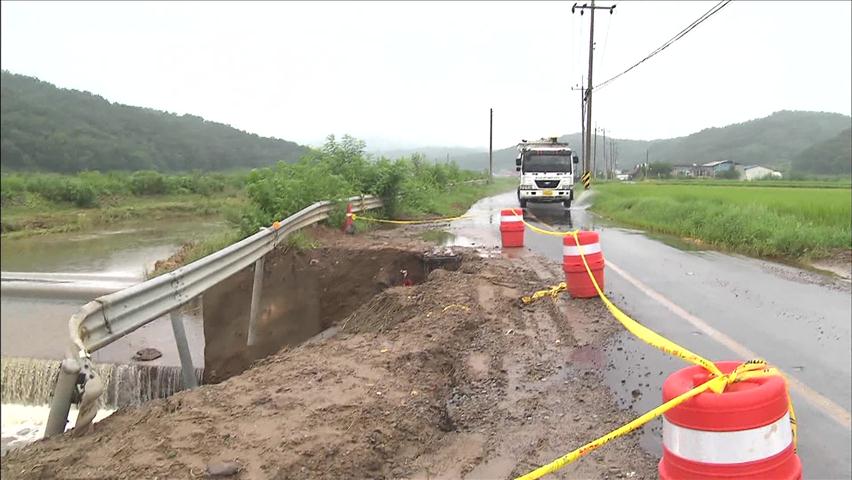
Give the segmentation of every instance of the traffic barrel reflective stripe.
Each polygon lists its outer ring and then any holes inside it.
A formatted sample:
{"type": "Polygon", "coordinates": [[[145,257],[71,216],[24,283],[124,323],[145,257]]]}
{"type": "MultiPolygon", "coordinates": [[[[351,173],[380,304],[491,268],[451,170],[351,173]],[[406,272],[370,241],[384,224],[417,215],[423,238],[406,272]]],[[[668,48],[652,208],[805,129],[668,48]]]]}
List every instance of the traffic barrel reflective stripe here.
{"type": "MultiPolygon", "coordinates": [[[[570,245],[563,244],[563,256],[574,257],[580,257],[580,248],[575,245],[572,240],[570,245]]],[[[582,245],[582,253],[585,255],[589,255],[602,252],[599,242],[594,244],[582,245]]]]}
{"type": "MultiPolygon", "coordinates": [[[[780,376],[765,376],[732,383],[720,394],[707,391],[692,398],[665,413],[663,425],[663,455],[659,465],[659,477],[664,480],[685,479],[709,480],[715,478],[741,478],[748,479],[767,478],[796,480],[802,477],[801,462],[794,449],[786,383],[780,376]]],[[[709,374],[702,366],[692,366],[678,371],[668,377],[663,386],[663,400],[667,401],[709,380],[709,374]]],[[[717,362],[716,366],[726,375],[735,369],[741,362],[717,362]]]]}
{"type": "Polygon", "coordinates": [[[566,278],[567,289],[570,295],[575,298],[593,298],[598,296],[597,291],[586,270],[584,259],[601,289],[604,289],[604,268],[605,264],[599,239],[599,233],[591,231],[580,231],[575,235],[566,235],[563,239],[563,268],[566,278]]]}
{"type": "Polygon", "coordinates": [[[501,218],[500,229],[502,246],[506,248],[523,247],[524,243],[524,235],[525,227],[523,221],[523,211],[520,209],[501,209],[501,218]]]}
{"type": "Polygon", "coordinates": [[[765,426],[745,430],[726,432],[714,432],[695,430],[679,426],[663,418],[663,442],[668,452],[684,459],[696,462],[723,464],[742,463],[762,460],[777,455],[792,445],[793,440],[789,413],[785,413],[781,418],[765,426]]]}

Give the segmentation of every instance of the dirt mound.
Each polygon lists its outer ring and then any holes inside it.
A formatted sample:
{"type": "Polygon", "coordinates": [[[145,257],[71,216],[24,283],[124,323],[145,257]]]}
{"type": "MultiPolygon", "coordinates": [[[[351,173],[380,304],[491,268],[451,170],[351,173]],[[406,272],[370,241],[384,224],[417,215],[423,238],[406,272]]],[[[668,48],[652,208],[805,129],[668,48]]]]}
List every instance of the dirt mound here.
{"type": "Polygon", "coordinates": [[[441,269],[431,271],[424,285],[417,288],[399,287],[388,289],[375,296],[366,304],[360,307],[342,322],[341,330],[348,333],[385,332],[425,311],[427,321],[437,312],[445,313],[449,310],[457,309],[468,312],[472,302],[471,295],[470,276],[441,269]],[[445,295],[437,296],[431,293],[438,289],[445,291],[445,295]]]}
{"type": "MultiPolygon", "coordinates": [[[[327,319],[337,318],[342,328],[335,336],[286,349],[255,363],[249,370],[222,382],[114,413],[82,437],[59,436],[11,453],[2,463],[3,478],[199,478],[210,463],[235,462],[241,469],[233,478],[509,478],[539,466],[628,420],[629,414],[616,408],[598,369],[571,362],[576,346],[599,342],[616,328],[597,301],[545,300],[522,310],[517,301],[519,294],[558,280],[558,265],[551,269],[531,256],[522,261],[501,259],[471,261],[455,272],[434,271],[420,284],[381,289],[347,312],[327,310],[327,319]]],[[[560,476],[575,478],[656,478],[655,460],[637,448],[637,438],[627,437],[613,442],[560,472],[560,476]]],[[[311,267],[311,258],[334,265],[330,252],[308,252],[291,257],[294,271],[311,267]]],[[[327,294],[332,305],[342,305],[343,300],[327,294]]],[[[366,262],[358,268],[375,268],[366,262]]]]}

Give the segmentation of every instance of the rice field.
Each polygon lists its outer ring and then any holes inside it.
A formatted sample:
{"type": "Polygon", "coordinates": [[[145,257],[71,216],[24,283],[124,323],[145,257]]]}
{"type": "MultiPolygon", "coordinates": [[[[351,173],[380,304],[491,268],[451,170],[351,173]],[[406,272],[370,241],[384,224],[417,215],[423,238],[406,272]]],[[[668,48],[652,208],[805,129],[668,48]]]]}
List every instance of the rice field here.
{"type": "Polygon", "coordinates": [[[735,185],[669,184],[658,183],[617,183],[597,184],[592,210],[615,221],[650,231],[699,240],[713,247],[761,257],[797,259],[814,259],[829,256],[836,251],[852,247],[852,188],[830,188],[735,185]]]}

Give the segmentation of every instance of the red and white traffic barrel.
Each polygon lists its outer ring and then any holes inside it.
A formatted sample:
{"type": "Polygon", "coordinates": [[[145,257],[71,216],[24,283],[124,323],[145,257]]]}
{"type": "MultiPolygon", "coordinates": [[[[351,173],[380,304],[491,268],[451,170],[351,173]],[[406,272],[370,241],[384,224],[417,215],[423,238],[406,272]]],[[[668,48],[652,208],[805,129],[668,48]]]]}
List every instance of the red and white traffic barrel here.
{"type": "Polygon", "coordinates": [[[525,227],[523,221],[523,213],[522,209],[501,209],[501,219],[500,226],[502,247],[523,247],[524,243],[524,233],[525,227]]]}
{"type": "Polygon", "coordinates": [[[599,287],[603,290],[604,286],[604,269],[605,263],[600,244],[599,233],[592,231],[579,231],[576,238],[572,235],[566,235],[563,239],[563,270],[566,276],[567,289],[570,295],[575,298],[590,298],[598,296],[597,292],[583,262],[584,257],[599,287]]]}
{"type": "MultiPolygon", "coordinates": [[[[717,394],[709,390],[690,399],[665,413],[663,420],[663,455],[659,465],[659,477],[663,480],[688,479],[704,480],[724,478],[796,480],[802,478],[802,464],[794,449],[791,422],[788,409],[788,394],[785,382],[780,376],[768,376],[741,381],[729,385],[723,393],[717,394]]],[[[668,401],[707,381],[711,377],[703,367],[693,366],[674,372],[663,384],[663,400],[668,401]]],[[[741,362],[716,362],[717,367],[726,374],[734,370],[741,362]]]]}

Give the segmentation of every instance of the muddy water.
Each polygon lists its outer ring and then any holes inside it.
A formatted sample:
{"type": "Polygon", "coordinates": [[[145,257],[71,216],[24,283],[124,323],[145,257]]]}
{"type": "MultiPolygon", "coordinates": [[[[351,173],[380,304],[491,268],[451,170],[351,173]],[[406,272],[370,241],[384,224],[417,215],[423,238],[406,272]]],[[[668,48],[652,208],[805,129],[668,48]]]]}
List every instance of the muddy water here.
{"type": "MultiPolygon", "coordinates": [[[[115,224],[106,229],[88,232],[48,235],[2,241],[2,268],[4,272],[23,272],[15,276],[25,280],[7,281],[5,275],[0,320],[2,327],[2,356],[7,357],[57,359],[65,357],[68,342],[67,323],[70,316],[96,295],[72,295],[68,291],[88,292],[101,283],[105,287],[125,286],[142,281],[156,261],[168,257],[184,242],[201,239],[220,230],[223,224],[212,222],[161,221],[143,224],[115,224]],[[61,294],[58,286],[52,295],[51,283],[42,279],[42,275],[31,275],[29,280],[25,272],[48,272],[52,275],[64,276],[61,294]],[[36,294],[6,287],[23,283],[37,284],[45,287],[36,294]],[[39,333],[38,342],[29,341],[33,331],[39,333]]],[[[152,347],[164,352],[157,364],[178,365],[178,358],[174,348],[170,322],[160,319],[96,353],[96,362],[126,362],[141,348],[152,347]]],[[[200,312],[193,312],[184,319],[194,357],[200,362],[203,357],[203,340],[200,312]]]]}
{"type": "MultiPolygon", "coordinates": [[[[60,359],[67,355],[68,335],[67,322],[71,315],[95,296],[142,281],[156,261],[170,256],[183,242],[201,239],[220,230],[223,224],[212,222],[161,221],[139,224],[121,223],[96,231],[46,235],[1,241],[0,250],[4,274],[0,316],[0,352],[2,356],[2,451],[41,437],[47,414],[47,404],[60,359]]],[[[106,416],[115,408],[169,395],[181,387],[178,356],[169,319],[161,318],[95,353],[94,360],[109,386],[99,418],[106,416]],[[160,350],[163,356],[145,364],[130,361],[136,351],[148,347],[160,350]]],[[[204,349],[203,326],[199,304],[186,310],[183,316],[194,365],[203,368],[204,349]]]]}
{"type": "Polygon", "coordinates": [[[17,239],[4,239],[0,245],[0,255],[3,271],[30,272],[80,272],[142,279],[146,271],[151,270],[155,261],[169,256],[184,242],[203,238],[221,229],[223,224],[215,222],[189,222],[185,221],[163,221],[140,223],[118,223],[104,229],[94,231],[44,235],[17,239]]]}

